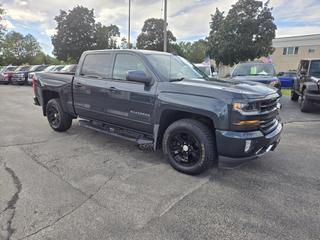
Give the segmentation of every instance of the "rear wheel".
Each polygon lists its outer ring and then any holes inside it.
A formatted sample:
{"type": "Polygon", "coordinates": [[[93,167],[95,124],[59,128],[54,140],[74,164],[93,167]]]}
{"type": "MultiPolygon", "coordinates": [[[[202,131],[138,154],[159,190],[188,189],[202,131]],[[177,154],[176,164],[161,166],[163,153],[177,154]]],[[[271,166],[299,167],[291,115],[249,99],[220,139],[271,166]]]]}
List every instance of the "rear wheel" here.
{"type": "Polygon", "coordinates": [[[181,172],[192,175],[200,174],[209,168],[214,163],[217,158],[216,150],[213,133],[207,126],[200,122],[192,119],[183,119],[175,122],[169,126],[165,132],[163,139],[163,151],[172,167],[181,172]]]}
{"type": "Polygon", "coordinates": [[[300,108],[301,112],[309,112],[311,111],[313,106],[312,104],[313,103],[309,101],[306,96],[306,91],[308,90],[304,89],[303,94],[301,96],[300,108]]]}
{"type": "Polygon", "coordinates": [[[72,117],[67,113],[63,111],[60,100],[58,99],[51,99],[47,104],[46,109],[46,113],[48,121],[52,129],[56,131],[61,132],[68,130],[71,127],[72,123],[72,117]]]}
{"type": "Polygon", "coordinates": [[[299,95],[293,90],[291,90],[291,100],[294,101],[298,101],[299,97],[299,95]]]}

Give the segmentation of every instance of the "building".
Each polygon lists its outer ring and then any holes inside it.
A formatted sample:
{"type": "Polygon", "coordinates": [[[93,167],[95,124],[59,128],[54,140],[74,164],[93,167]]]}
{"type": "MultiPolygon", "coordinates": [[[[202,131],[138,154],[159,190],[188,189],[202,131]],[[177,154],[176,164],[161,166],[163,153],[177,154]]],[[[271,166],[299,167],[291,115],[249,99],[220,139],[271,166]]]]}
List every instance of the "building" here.
{"type": "Polygon", "coordinates": [[[320,58],[320,34],[315,34],[309,35],[286,37],[283,37],[274,39],[273,44],[275,51],[272,56],[272,61],[274,64],[277,71],[278,72],[292,70],[296,70],[301,59],[304,58],[320,58]]]}

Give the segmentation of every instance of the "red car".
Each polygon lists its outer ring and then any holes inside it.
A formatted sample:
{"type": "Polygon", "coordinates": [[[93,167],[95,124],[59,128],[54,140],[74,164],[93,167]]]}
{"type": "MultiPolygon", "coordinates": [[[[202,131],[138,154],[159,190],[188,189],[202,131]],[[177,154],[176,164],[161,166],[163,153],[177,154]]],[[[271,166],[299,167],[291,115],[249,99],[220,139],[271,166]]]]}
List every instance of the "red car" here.
{"type": "Polygon", "coordinates": [[[17,68],[17,66],[8,66],[1,69],[0,74],[0,82],[7,84],[9,84],[11,82],[11,78],[14,72],[17,68]]]}

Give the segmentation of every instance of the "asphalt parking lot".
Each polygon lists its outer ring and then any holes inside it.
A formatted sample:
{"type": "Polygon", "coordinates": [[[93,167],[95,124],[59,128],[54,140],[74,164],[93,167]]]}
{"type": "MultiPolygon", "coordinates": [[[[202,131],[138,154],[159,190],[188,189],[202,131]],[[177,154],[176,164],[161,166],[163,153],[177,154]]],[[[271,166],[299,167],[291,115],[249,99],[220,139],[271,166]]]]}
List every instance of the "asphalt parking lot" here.
{"type": "Polygon", "coordinates": [[[73,127],[66,133],[57,133],[51,130],[39,107],[32,105],[32,91],[31,87],[8,86],[0,85],[0,239],[141,239],[320,239],[320,110],[312,114],[302,114],[298,108],[298,104],[290,102],[287,96],[282,99],[283,106],[281,116],[285,124],[281,142],[277,150],[261,158],[233,168],[223,162],[220,169],[212,169],[204,174],[196,177],[180,174],[171,168],[160,152],[143,152],[132,143],[82,128],[74,121],[73,127]]]}

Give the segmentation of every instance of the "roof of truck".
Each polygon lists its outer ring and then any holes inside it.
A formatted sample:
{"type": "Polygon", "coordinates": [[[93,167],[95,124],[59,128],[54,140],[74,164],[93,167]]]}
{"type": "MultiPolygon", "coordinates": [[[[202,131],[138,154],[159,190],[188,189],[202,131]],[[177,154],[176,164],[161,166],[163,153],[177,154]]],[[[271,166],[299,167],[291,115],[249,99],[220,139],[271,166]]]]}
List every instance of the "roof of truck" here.
{"type": "Polygon", "coordinates": [[[90,50],[83,52],[86,53],[90,53],[113,52],[132,52],[140,54],[166,54],[170,55],[171,53],[164,52],[160,51],[147,50],[131,49],[105,49],[103,50],[90,50]]]}
{"type": "Polygon", "coordinates": [[[301,59],[301,61],[309,61],[320,60],[320,58],[305,58],[301,59]]]}

